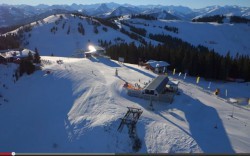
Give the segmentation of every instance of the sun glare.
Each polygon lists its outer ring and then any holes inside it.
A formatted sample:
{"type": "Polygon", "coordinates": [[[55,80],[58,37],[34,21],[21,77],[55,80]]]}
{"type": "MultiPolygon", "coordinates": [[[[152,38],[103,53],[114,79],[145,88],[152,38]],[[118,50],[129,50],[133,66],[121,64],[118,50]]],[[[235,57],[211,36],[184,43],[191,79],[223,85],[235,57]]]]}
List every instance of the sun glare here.
{"type": "Polygon", "coordinates": [[[96,49],[93,45],[89,45],[88,48],[91,52],[94,51],[96,51],[96,49]]]}

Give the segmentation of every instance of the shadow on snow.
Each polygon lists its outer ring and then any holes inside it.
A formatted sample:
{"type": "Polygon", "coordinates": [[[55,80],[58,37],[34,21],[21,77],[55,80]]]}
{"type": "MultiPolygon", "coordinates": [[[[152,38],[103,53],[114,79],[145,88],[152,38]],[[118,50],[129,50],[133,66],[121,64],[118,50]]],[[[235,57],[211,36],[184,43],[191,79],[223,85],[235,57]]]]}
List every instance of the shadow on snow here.
{"type": "MultiPolygon", "coordinates": [[[[204,104],[200,101],[192,98],[183,93],[179,96],[176,96],[173,104],[169,105],[165,103],[159,103],[153,100],[154,113],[158,115],[194,139],[198,145],[204,153],[229,153],[231,154],[235,152],[231,144],[226,131],[217,111],[212,107],[208,106],[204,104]],[[182,126],[175,122],[175,119],[181,122],[188,122],[190,132],[181,127],[182,126]],[[185,119],[181,117],[181,116],[174,112],[175,109],[179,110],[185,113],[185,119]],[[164,114],[165,111],[169,115],[164,114]]],[[[148,109],[149,105],[149,101],[144,100],[136,98],[136,97],[131,97],[127,95],[126,97],[130,100],[135,102],[135,98],[137,99],[137,103],[146,109],[148,109]]]]}
{"type": "Polygon", "coordinates": [[[93,62],[97,62],[102,63],[107,66],[114,67],[122,67],[117,63],[116,62],[109,60],[111,59],[99,57],[97,58],[92,57],[88,59],[91,60],[93,62]]]}
{"type": "MultiPolygon", "coordinates": [[[[204,153],[236,153],[233,149],[221,119],[220,118],[217,111],[212,107],[208,106],[204,104],[198,100],[192,98],[184,94],[181,95],[181,99],[178,99],[178,95],[175,99],[176,100],[173,104],[168,107],[170,109],[175,109],[183,111],[185,114],[186,119],[189,125],[190,133],[192,134],[189,134],[197,143],[204,153]]],[[[174,113],[170,111],[170,115],[174,116],[177,120],[183,121],[183,119],[178,116],[172,114],[174,113]]],[[[164,118],[169,121],[187,133],[188,133],[179,126],[172,121],[168,120],[170,119],[164,118]]]]}
{"type": "Polygon", "coordinates": [[[130,66],[128,66],[124,64],[124,66],[135,71],[140,73],[151,78],[155,78],[157,76],[154,76],[154,75],[141,70],[130,66]]]}

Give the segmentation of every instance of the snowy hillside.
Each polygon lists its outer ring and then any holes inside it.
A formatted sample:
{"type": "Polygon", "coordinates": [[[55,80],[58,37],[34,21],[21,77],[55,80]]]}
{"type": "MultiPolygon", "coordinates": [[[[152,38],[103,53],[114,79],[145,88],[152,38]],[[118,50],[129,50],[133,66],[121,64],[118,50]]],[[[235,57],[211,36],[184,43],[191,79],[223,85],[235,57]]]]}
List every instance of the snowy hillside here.
{"type": "Polygon", "coordinates": [[[240,54],[245,54],[249,55],[250,50],[250,46],[249,42],[250,38],[249,33],[250,35],[250,27],[246,24],[228,24],[206,23],[196,23],[184,21],[172,20],[174,21],[165,20],[151,21],[139,19],[126,19],[130,24],[138,28],[143,28],[147,30],[147,34],[151,33],[154,34],[167,34],[181,39],[191,44],[196,46],[201,45],[205,46],[212,50],[213,49],[220,54],[225,55],[229,50],[232,55],[234,55],[238,52],[240,54]],[[178,28],[178,33],[171,32],[164,29],[165,26],[175,27],[178,28]]]}
{"type": "MultiPolygon", "coordinates": [[[[84,17],[78,18],[80,17],[74,17],[74,15],[69,15],[65,14],[63,15],[53,15],[46,18],[41,21],[32,23],[33,27],[31,31],[25,34],[25,38],[23,42],[25,47],[32,49],[37,47],[41,55],[50,55],[52,54],[58,56],[70,56],[75,55],[81,50],[88,50],[87,47],[91,44],[98,44],[98,40],[101,40],[109,42],[115,43],[119,42],[123,40],[127,42],[138,42],[131,39],[127,36],[117,31],[112,28],[102,25],[98,21],[94,20],[84,17]],[[78,32],[82,25],[83,33],[78,32]]],[[[15,30],[11,33],[16,32],[15,30]]]]}
{"type": "Polygon", "coordinates": [[[246,18],[250,18],[250,8],[246,7],[232,6],[208,6],[210,7],[206,7],[201,9],[194,10],[200,14],[194,18],[197,18],[207,16],[219,15],[232,16],[241,16],[246,18]]]}
{"type": "MultiPolygon", "coordinates": [[[[105,26],[98,21],[85,17],[74,17],[74,15],[64,14],[59,14],[50,16],[40,21],[31,23],[33,28],[25,33],[23,40],[23,47],[33,50],[37,47],[41,55],[51,55],[52,53],[57,56],[69,56],[76,55],[81,50],[87,50],[88,44],[100,44],[101,40],[111,44],[124,43],[124,42],[128,43],[135,42],[136,46],[142,43],[133,39],[119,30],[116,30],[108,26],[105,26]]],[[[169,35],[173,37],[179,38],[195,46],[202,45],[209,48],[211,51],[212,49],[225,56],[229,51],[231,55],[236,55],[236,53],[249,55],[250,47],[249,41],[250,39],[250,30],[248,24],[231,24],[223,23],[225,24],[211,23],[199,23],[175,20],[152,20],[154,21],[139,19],[130,19],[129,16],[124,16],[114,21],[120,28],[124,28],[127,32],[133,33],[129,27],[120,22],[126,22],[137,28],[142,28],[146,30],[147,34],[143,39],[148,43],[150,42],[155,45],[160,43],[149,38],[149,34],[162,34],[169,35]],[[178,29],[178,34],[163,28],[166,26],[178,29]]],[[[18,29],[16,30],[9,33],[16,33],[18,29]]]]}
{"type": "Polygon", "coordinates": [[[158,10],[158,12],[147,14],[154,17],[158,19],[173,20],[179,20],[179,18],[165,11],[161,11],[159,12],[158,10]]]}
{"type": "MultiPolygon", "coordinates": [[[[33,75],[21,77],[15,84],[11,75],[17,66],[11,65],[0,65],[1,84],[0,91],[1,95],[0,102],[0,122],[3,126],[0,129],[0,139],[1,151],[30,152],[43,152],[114,153],[132,153],[131,143],[126,126],[121,133],[117,131],[121,119],[125,114],[128,107],[134,107],[142,109],[143,113],[138,122],[137,127],[137,133],[142,142],[142,146],[138,153],[232,153],[249,153],[250,139],[249,137],[250,127],[249,107],[243,106],[234,106],[234,118],[230,117],[232,111],[233,105],[201,88],[201,86],[194,85],[194,81],[189,77],[185,80],[179,77],[173,77],[181,80],[180,87],[181,95],[175,96],[175,101],[171,104],[153,101],[155,111],[148,111],[149,101],[128,96],[125,89],[123,88],[124,80],[133,84],[138,83],[141,85],[157,76],[155,74],[136,65],[127,64],[121,65],[114,61],[102,58],[97,59],[86,59],[50,57],[42,57],[43,67],[42,71],[37,71],[33,75]],[[59,59],[63,60],[62,64],[55,63],[59,59]],[[115,76],[115,69],[118,69],[119,76],[115,76]],[[50,74],[46,73],[50,70],[50,74]]],[[[250,86],[245,84],[239,84],[246,87],[238,87],[237,95],[243,92],[249,92],[250,86]]],[[[200,84],[208,84],[203,79],[200,84]]]]}
{"type": "Polygon", "coordinates": [[[93,16],[105,16],[105,14],[111,14],[109,13],[113,11],[114,10],[110,8],[104,3],[105,4],[101,4],[98,8],[94,9],[92,12],[88,13],[93,16]]]}
{"type": "Polygon", "coordinates": [[[139,8],[135,7],[127,7],[121,6],[119,7],[113,11],[112,12],[110,15],[111,17],[114,16],[120,16],[125,15],[138,14],[140,10],[139,8]]]}

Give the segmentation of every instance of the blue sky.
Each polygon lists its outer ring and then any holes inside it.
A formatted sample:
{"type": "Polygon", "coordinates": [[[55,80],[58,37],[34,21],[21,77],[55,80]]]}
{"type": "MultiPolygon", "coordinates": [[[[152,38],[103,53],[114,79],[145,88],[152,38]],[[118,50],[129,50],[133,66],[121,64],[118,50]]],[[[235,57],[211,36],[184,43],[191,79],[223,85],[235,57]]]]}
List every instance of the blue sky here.
{"type": "Polygon", "coordinates": [[[74,3],[79,4],[92,4],[96,3],[115,2],[120,4],[129,3],[127,4],[138,5],[152,4],[171,5],[177,5],[187,6],[193,8],[199,8],[207,6],[216,5],[222,5],[220,6],[229,5],[236,5],[250,7],[250,0],[72,0],[74,1],[66,0],[44,0],[40,1],[36,0],[0,0],[0,4],[4,3],[7,4],[24,4],[35,5],[43,3],[44,4],[50,4],[48,5],[57,4],[70,4],[74,3]]]}

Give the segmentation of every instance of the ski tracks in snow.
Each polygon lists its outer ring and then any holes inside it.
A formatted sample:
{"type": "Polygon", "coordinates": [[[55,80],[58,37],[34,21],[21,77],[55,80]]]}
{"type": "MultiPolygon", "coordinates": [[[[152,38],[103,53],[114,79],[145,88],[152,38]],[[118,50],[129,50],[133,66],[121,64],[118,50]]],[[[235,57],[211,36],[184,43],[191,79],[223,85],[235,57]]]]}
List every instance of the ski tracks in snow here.
{"type": "Polygon", "coordinates": [[[193,153],[202,152],[202,151],[197,144],[193,138],[188,135],[184,133],[180,130],[167,124],[163,123],[155,122],[151,122],[150,124],[146,126],[147,131],[146,132],[145,140],[147,148],[149,153],[193,153]]]}

